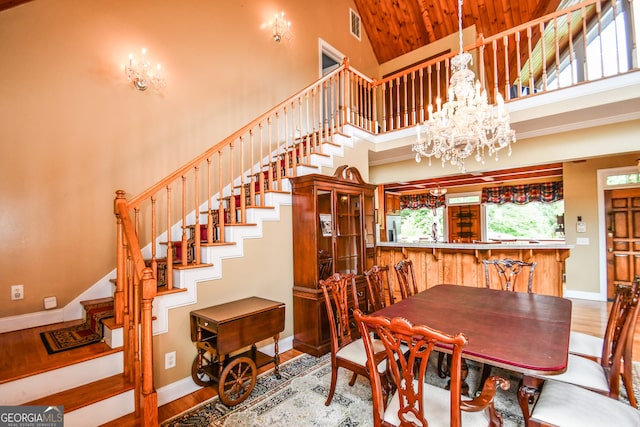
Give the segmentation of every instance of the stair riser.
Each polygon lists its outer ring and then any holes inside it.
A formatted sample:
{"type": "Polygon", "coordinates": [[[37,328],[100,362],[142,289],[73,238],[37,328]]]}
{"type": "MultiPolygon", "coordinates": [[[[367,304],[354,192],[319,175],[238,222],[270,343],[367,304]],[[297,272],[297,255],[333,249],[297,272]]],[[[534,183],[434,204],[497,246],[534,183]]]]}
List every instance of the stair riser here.
{"type": "Polygon", "coordinates": [[[118,374],[123,373],[123,352],[118,352],[98,358],[79,363],[6,383],[0,384],[0,402],[5,405],[19,405],[62,391],[118,374]]]}
{"type": "Polygon", "coordinates": [[[115,396],[75,410],[64,414],[64,427],[86,427],[90,425],[97,426],[119,418],[135,411],[134,392],[135,391],[131,390],[115,396]]]}

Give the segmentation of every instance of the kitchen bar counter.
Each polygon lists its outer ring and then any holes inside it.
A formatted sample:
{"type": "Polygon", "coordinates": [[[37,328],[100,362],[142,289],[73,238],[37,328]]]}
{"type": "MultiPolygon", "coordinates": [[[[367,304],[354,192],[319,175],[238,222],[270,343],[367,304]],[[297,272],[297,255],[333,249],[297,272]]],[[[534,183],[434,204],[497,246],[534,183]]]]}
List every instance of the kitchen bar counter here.
{"type": "Polygon", "coordinates": [[[574,246],[560,243],[534,243],[518,242],[496,243],[445,243],[423,242],[379,242],[377,246],[377,261],[379,265],[388,265],[392,267],[402,259],[409,259],[413,261],[416,278],[421,290],[443,283],[455,283],[467,286],[484,287],[485,281],[482,260],[508,258],[517,259],[528,262],[537,261],[533,282],[533,292],[541,294],[563,296],[563,277],[565,262],[574,246]]]}

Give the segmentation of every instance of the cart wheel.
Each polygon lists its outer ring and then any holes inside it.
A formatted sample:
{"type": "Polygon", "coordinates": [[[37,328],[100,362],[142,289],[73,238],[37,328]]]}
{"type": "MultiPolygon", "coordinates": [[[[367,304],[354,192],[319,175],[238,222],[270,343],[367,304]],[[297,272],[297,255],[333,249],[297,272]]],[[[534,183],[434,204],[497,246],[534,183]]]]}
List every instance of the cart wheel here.
{"type": "Polygon", "coordinates": [[[228,406],[234,406],[242,402],[249,396],[255,385],[257,370],[255,363],[250,357],[239,357],[232,360],[224,369],[221,375],[218,387],[219,396],[222,403],[228,406]]]}
{"type": "Polygon", "coordinates": [[[211,376],[212,355],[208,352],[205,351],[198,354],[195,358],[192,364],[191,374],[194,381],[197,385],[205,387],[211,385],[214,381],[211,376]],[[201,363],[199,358],[201,357],[201,363]]]}

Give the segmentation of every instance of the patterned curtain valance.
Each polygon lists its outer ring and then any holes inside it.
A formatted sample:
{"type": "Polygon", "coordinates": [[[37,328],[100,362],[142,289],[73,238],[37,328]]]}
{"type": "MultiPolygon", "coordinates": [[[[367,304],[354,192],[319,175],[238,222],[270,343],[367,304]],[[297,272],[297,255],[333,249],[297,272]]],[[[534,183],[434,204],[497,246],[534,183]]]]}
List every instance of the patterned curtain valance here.
{"type": "Polygon", "coordinates": [[[540,183],[524,185],[493,187],[483,188],[482,193],[482,203],[505,204],[503,203],[525,204],[531,202],[536,202],[551,203],[563,199],[563,181],[540,183]]]}
{"type": "Polygon", "coordinates": [[[445,196],[435,196],[428,194],[421,194],[401,196],[400,199],[400,209],[409,209],[432,208],[437,208],[445,205],[445,196]]]}

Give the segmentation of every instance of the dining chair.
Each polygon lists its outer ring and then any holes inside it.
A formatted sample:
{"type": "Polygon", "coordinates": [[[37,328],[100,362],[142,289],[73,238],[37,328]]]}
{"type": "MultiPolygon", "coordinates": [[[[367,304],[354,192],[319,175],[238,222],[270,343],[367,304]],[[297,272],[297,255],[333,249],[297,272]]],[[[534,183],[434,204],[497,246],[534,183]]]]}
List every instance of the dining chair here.
{"type": "Polygon", "coordinates": [[[333,263],[333,259],[331,255],[328,251],[322,250],[318,250],[318,267],[319,273],[318,275],[319,279],[323,280],[329,277],[332,273],[333,263]]]}
{"type": "MultiPolygon", "coordinates": [[[[600,362],[596,362],[588,358],[572,354],[568,355],[567,367],[564,373],[553,375],[533,375],[537,378],[543,379],[545,383],[550,381],[566,383],[581,387],[607,396],[614,399],[620,398],[621,381],[624,386],[630,405],[637,409],[638,404],[634,394],[632,378],[633,372],[633,357],[632,353],[634,333],[638,315],[638,302],[640,298],[640,287],[637,281],[630,285],[618,285],[616,291],[616,300],[619,300],[619,307],[616,307],[616,314],[610,317],[605,335],[600,362]]],[[[522,389],[532,394],[533,390],[522,389]]]]}
{"type": "Polygon", "coordinates": [[[502,426],[501,416],[495,411],[494,398],[498,386],[507,391],[510,384],[503,378],[495,376],[487,380],[480,395],[474,399],[465,399],[461,396],[462,378],[461,374],[462,350],[468,340],[463,334],[449,335],[423,325],[413,325],[407,320],[401,317],[389,318],[383,316],[367,315],[356,309],[354,316],[363,337],[369,370],[372,393],[374,426],[411,426],[415,425],[436,427],[441,426],[502,426]],[[430,354],[436,345],[443,345],[452,350],[451,381],[448,389],[439,388],[424,381],[430,354]],[[382,390],[383,385],[380,377],[375,374],[376,358],[376,348],[371,338],[371,332],[378,336],[384,347],[387,361],[396,361],[387,364],[388,370],[387,376],[393,387],[391,396],[385,396],[382,390]]]}
{"type": "MultiPolygon", "coordinates": [[[[485,274],[485,284],[486,288],[508,291],[516,291],[519,276],[523,273],[527,272],[527,293],[532,293],[532,287],[534,271],[537,264],[536,261],[528,262],[506,258],[504,259],[482,260],[485,274]]],[[[486,379],[491,375],[492,366],[484,363],[479,384],[483,384],[486,379]]]]}
{"type": "MultiPolygon", "coordinates": [[[[604,337],[595,336],[593,335],[576,331],[570,331],[569,349],[569,353],[589,358],[595,361],[599,362],[601,357],[604,344],[604,337]]],[[[616,292],[613,302],[610,309],[607,325],[612,324],[613,318],[619,316],[620,300],[620,294],[616,292]]],[[[633,281],[637,283],[636,286],[640,286],[640,276],[636,276],[633,281]]],[[[633,334],[635,334],[635,328],[633,334]]]]}
{"type": "Polygon", "coordinates": [[[537,263],[535,261],[529,262],[508,258],[502,259],[482,260],[485,273],[485,284],[487,288],[499,289],[509,291],[516,291],[516,287],[520,274],[524,272],[528,272],[527,281],[527,292],[532,294],[532,287],[534,271],[537,263]]]}
{"type": "Polygon", "coordinates": [[[418,288],[414,272],[413,264],[411,260],[407,259],[400,261],[394,266],[402,299],[405,299],[409,297],[418,293],[418,288]]]}
{"type": "MultiPolygon", "coordinates": [[[[350,313],[358,304],[355,279],[355,274],[335,273],[326,279],[319,281],[324,297],[330,332],[331,360],[331,379],[330,390],[325,405],[327,406],[331,403],[336,387],[338,371],[341,367],[353,372],[349,385],[354,385],[358,375],[370,378],[366,366],[367,355],[366,355],[362,338],[353,334],[351,324],[350,313]],[[349,298],[349,289],[353,295],[349,298]]],[[[378,371],[380,375],[384,375],[386,368],[382,357],[384,348],[378,339],[374,339],[371,344],[375,353],[379,354],[381,358],[378,371]]],[[[355,331],[359,330],[354,325],[355,331]]]]}
{"type": "Polygon", "coordinates": [[[621,427],[635,427],[640,426],[640,411],[621,401],[575,385],[554,381],[544,381],[538,397],[531,409],[527,407],[523,411],[526,427],[553,426],[569,426],[592,427],[612,426],[621,427]]]}
{"type": "Polygon", "coordinates": [[[393,285],[390,279],[389,270],[389,266],[381,266],[375,265],[364,273],[367,282],[367,293],[370,307],[370,311],[375,311],[383,308],[395,302],[394,291],[393,285]],[[385,290],[387,290],[387,296],[385,296],[385,290]]]}

